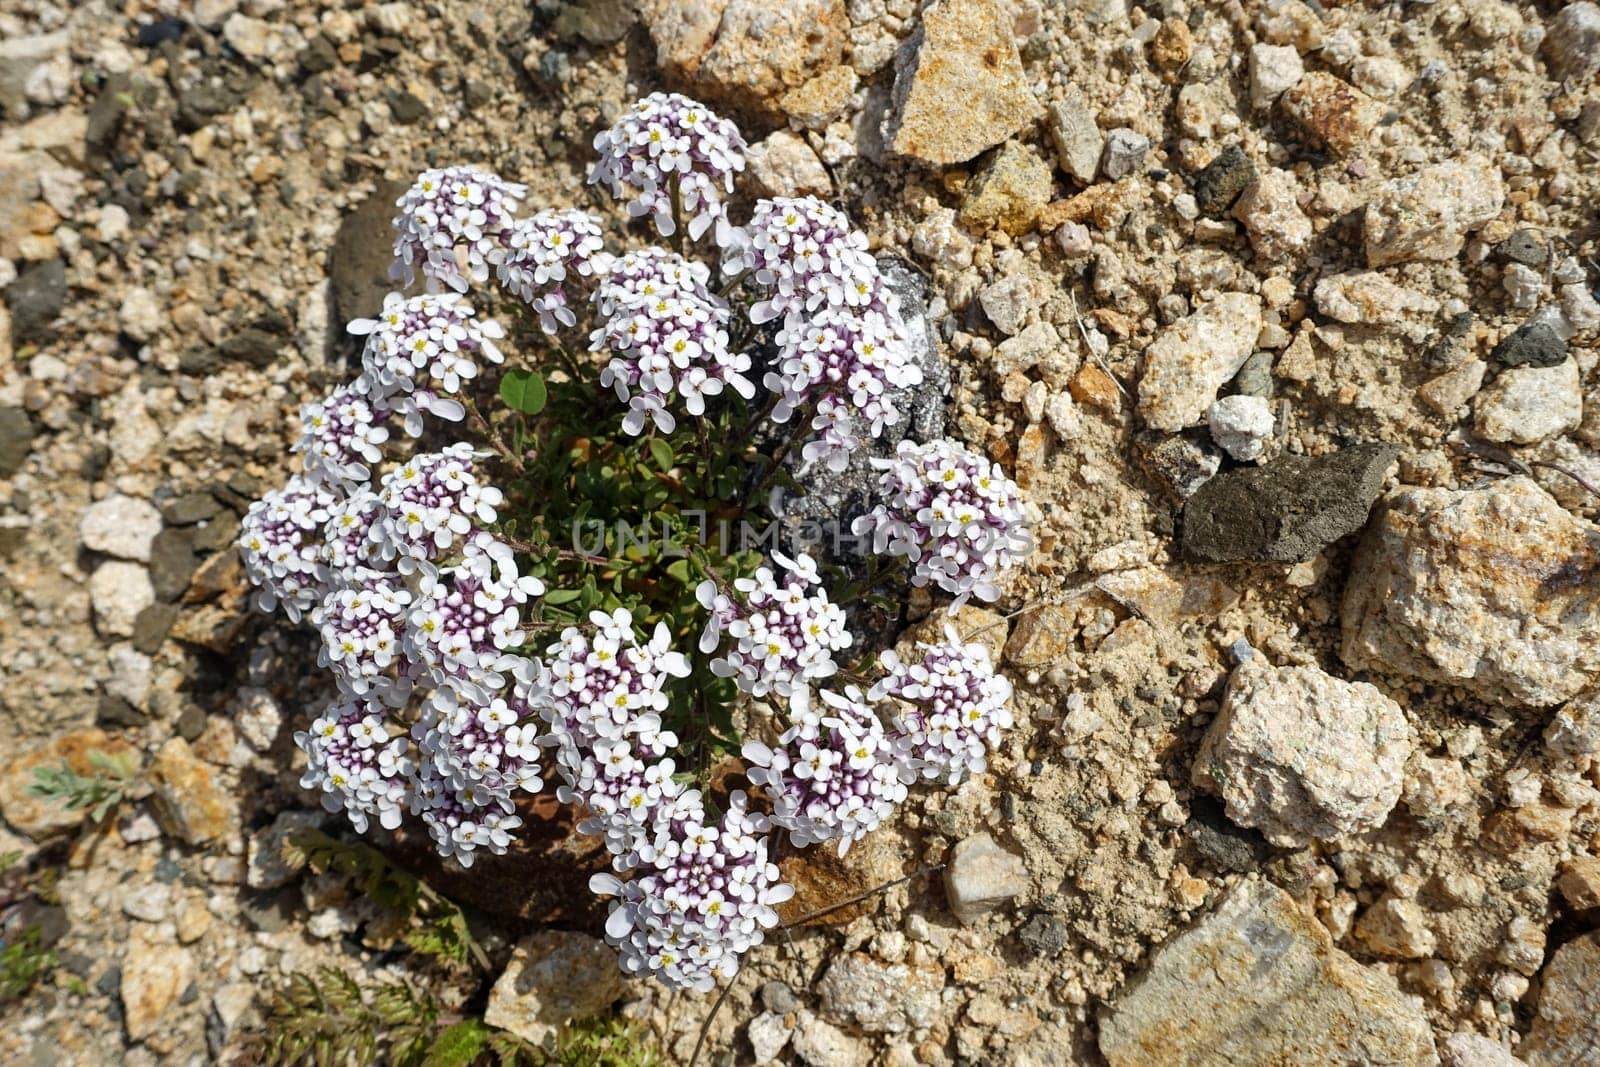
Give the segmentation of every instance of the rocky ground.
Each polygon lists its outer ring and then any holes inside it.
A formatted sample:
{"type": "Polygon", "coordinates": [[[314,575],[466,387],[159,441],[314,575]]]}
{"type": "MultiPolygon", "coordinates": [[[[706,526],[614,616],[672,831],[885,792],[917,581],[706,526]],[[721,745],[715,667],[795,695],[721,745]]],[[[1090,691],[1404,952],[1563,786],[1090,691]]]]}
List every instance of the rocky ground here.
{"type": "MultiPolygon", "coordinates": [[[[429,164],[478,163],[531,185],[531,202],[603,210],[582,183],[591,136],[644,91],[677,86],[740,118],[752,142],[753,191],[824,194],[930,280],[930,315],[950,374],[950,431],[1011,469],[1039,509],[1038,548],[993,612],[967,611],[1018,683],[1017,728],[989,774],[947,794],[925,790],[843,861],[789,861],[800,913],[938,863],[875,899],[779,934],[751,957],[709,1030],[710,1061],[812,1064],[1585,1064],[1600,1051],[1600,401],[1596,381],[1600,6],[1479,0],[1389,5],[1087,0],[540,0],[536,3],[0,0],[0,744],[0,853],[15,853],[34,890],[1,896],[6,931],[40,925],[60,961],[0,1026],[0,1058],[9,1063],[213,1063],[243,1056],[272,990],[291,973],[333,963],[375,983],[409,959],[374,947],[360,900],[275,864],[274,834],[309,817],[290,738],[326,696],[306,636],[252,614],[230,542],[247,502],[285,477],[297,405],[346,375],[352,349],[338,327],[380,300],[395,187],[429,164]],[[25,791],[34,771],[99,750],[133,753],[142,770],[125,803],[101,829],[25,791]]],[[[489,1021],[540,1040],[554,1017],[615,1009],[638,1022],[668,1062],[686,1061],[712,1001],[619,981],[593,940],[593,906],[558,892],[560,863],[531,878],[439,873],[439,886],[468,903],[498,972],[489,1021]]]]}

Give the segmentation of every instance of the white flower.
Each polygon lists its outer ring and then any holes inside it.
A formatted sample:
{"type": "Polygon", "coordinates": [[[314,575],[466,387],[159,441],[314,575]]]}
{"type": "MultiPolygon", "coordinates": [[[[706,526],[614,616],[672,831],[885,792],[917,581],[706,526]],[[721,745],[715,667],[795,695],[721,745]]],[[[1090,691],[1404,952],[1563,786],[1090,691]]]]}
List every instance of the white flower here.
{"type": "Polygon", "coordinates": [[[488,277],[489,267],[498,263],[519,203],[526,194],[526,186],[506,182],[490,173],[465,166],[424,171],[396,203],[394,257],[389,274],[410,287],[419,271],[432,291],[443,285],[464,293],[470,281],[481,283],[488,277]]]}

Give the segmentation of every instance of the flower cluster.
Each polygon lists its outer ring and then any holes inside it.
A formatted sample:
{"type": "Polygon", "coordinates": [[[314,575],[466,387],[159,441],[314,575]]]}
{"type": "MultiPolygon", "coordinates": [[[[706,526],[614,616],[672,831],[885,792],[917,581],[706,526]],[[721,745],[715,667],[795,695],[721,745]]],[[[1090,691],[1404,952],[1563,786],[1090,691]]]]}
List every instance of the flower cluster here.
{"type": "Polygon", "coordinates": [[[920,646],[924,656],[919,664],[904,663],[892,649],[884,652],[880,661],[888,673],[869,690],[870,700],[894,699],[901,708],[894,720],[902,738],[901,754],[907,766],[923,779],[954,785],[967,775],[982,773],[987,767],[987,754],[998,747],[1003,732],[1014,724],[1009,705],[1012,689],[1009,679],[995,673],[986,647],[979,643],[962,643],[953,627],[946,625],[944,642],[920,646]]]}
{"type": "Polygon", "coordinates": [[[356,319],[346,327],[351,334],[368,337],[363,350],[363,373],[353,387],[370,395],[376,405],[391,407],[403,419],[406,432],[414,438],[422,433],[424,413],[450,421],[461,421],[466,409],[456,396],[479,375],[478,357],[497,364],[505,358],[494,342],[504,336],[502,328],[492,319],[478,319],[473,307],[456,294],[424,294],[408,298],[398,293],[390,293],[379,319],[356,319]]]}
{"type": "Polygon", "coordinates": [[[949,440],[939,440],[922,445],[901,441],[894,458],[872,461],[881,471],[879,489],[886,501],[852,523],[855,535],[873,535],[873,550],[907,557],[914,562],[913,583],[919,587],[932,583],[955,596],[957,607],[973,595],[990,602],[1000,595],[995,581],[1005,566],[1026,556],[1025,514],[1019,488],[988,460],[949,440]]]}
{"type": "Polygon", "coordinates": [[[717,395],[728,387],[747,399],[754,396],[754,386],[744,374],[751,368],[749,355],[730,352],[727,327],[731,310],[705,288],[706,268],[659,249],[622,256],[596,291],[595,300],[604,320],[591,334],[591,350],[613,353],[600,378],[601,385],[611,387],[630,410],[622,426],[631,436],[641,434],[648,419],[663,433],[671,433],[677,423],[667,405],[676,394],[691,415],[703,415],[706,397],[717,395]]]}
{"type": "Polygon", "coordinates": [[[682,95],[657,92],[636,103],[614,126],[597,135],[593,144],[598,156],[589,176],[589,184],[604,184],[616,199],[631,194],[626,207],[632,217],[650,216],[662,237],[676,233],[678,212],[688,215],[687,233],[696,241],[715,225],[719,244],[728,232],[724,197],[732,193],[735,175],[744,169],[746,144],[736,126],[682,95]]]}
{"type": "Polygon", "coordinates": [[[807,684],[832,676],[838,670],[832,653],[848,648],[852,642],[842,609],[830,602],[813,559],[804,554],[793,560],[774,552],[773,560],[784,569],[781,582],[770,567],[760,567],[752,577],[734,579],[734,596],[719,593],[715,582],[707,579],[695,590],[700,603],[708,612],[708,622],[701,639],[701,652],[716,652],[724,632],[732,639],[732,648],[711,662],[711,669],[720,677],[733,677],[742,690],[758,697],[773,693],[788,697],[807,684]]]}
{"type": "Polygon", "coordinates": [[[815,436],[802,448],[802,460],[842,472],[864,436],[876,438],[903,418],[893,399],[896,392],[920,385],[924,376],[912,356],[897,296],[889,290],[861,232],[852,229],[844,215],[816,198],[760,200],[749,224],[738,231],[724,254],[725,270],[748,273],[769,295],[751,308],[752,322],[784,318],[776,339],[778,354],[763,383],[780,397],[772,415],[781,424],[808,404],[816,404],[810,426],[815,436]]]}
{"type": "Polygon", "coordinates": [[[298,475],[279,489],[252,503],[242,520],[238,543],[244,570],[260,591],[258,601],[263,610],[270,611],[281,605],[291,621],[297,622],[320,601],[326,588],[320,564],[319,542],[322,528],[338,498],[322,481],[298,475]]]}
{"type": "MultiPolygon", "coordinates": [[[[740,958],[780,921],[775,907],[793,897],[769,851],[780,831],[796,846],[835,843],[840,853],[882,823],[917,781],[952,783],[983,770],[1010,724],[1010,687],[979,644],[963,644],[952,630],[909,662],[885,652],[877,684],[828,690],[853,639],[812,558],[773,553],[765,566],[701,559],[696,599],[706,616],[698,661],[756,699],[758,737],[741,746],[752,793],[734,792],[718,808],[677,759],[685,710],[672,705],[698,686],[725,693],[672,646],[694,604],[646,602],[670,620],[641,631],[627,606],[566,617],[558,604],[599,600],[592,569],[581,592],[546,589],[594,561],[527,545],[500,528],[507,498],[490,482],[497,453],[527,472],[546,449],[462,442],[385,461],[392,417],[415,439],[433,418],[495,432],[469,403],[486,365],[503,363],[500,325],[478,315],[463,293],[491,277],[531,307],[546,334],[577,326],[586,299],[593,309],[590,350],[606,357],[597,381],[627,405],[624,433],[669,432],[727,390],[754,398],[752,359],[731,338],[746,336],[722,294],[757,289],[749,323],[779,322],[761,377],[779,425],[804,413],[802,459],[841,470],[854,450],[904,421],[898,398],[922,381],[905,322],[864,236],[840,212],[813,198],[761,200],[745,228],[731,225],[725,206],[746,147],[736,127],[680,95],[654,94],[595,139],[600,157],[590,175],[664,235],[713,236],[722,251],[716,292],[711,266],[659,248],[609,255],[597,219],[581,211],[552,209],[517,218],[526,188],[469,167],[427,171],[397,203],[394,275],[427,286],[423,295],[389,294],[378,317],[353,321],[348,331],[365,339],[359,376],[301,411],[302,473],[251,506],[241,525],[240,552],[263,606],[312,623],[339,694],[295,741],[308,758],[301,784],[360,830],[420,820],[440,853],[468,867],[481,852],[505,853],[519,825],[517,798],[553,785],[558,799],[579,809],[578,831],[603,839],[612,865],[590,888],[613,899],[605,930],[626,971],[702,992],[737,972],[740,958]],[[575,619],[537,653],[532,634],[575,619]]],[[[880,466],[883,503],[854,525],[878,550],[912,558],[915,583],[994,600],[999,570],[1020,555],[1022,511],[1017,488],[986,461],[949,442],[906,444],[880,466]]],[[[668,448],[668,485],[693,462],[668,448]]],[[[634,595],[622,579],[604,597],[634,595]]],[[[568,376],[583,378],[582,360],[568,360],[568,376]]]]}
{"type": "Polygon", "coordinates": [[[851,844],[878,826],[906,796],[911,777],[878,717],[853,685],[840,694],[822,690],[822,713],[791,703],[791,715],[797,720],[779,739],[777,748],[750,741],[742,749],[751,782],[764,787],[772,806],[771,823],[787,830],[796,847],[838,840],[838,854],[843,855],[851,844]]]}
{"type": "Polygon", "coordinates": [[[394,257],[390,275],[410,287],[419,272],[432,290],[441,285],[464,293],[469,281],[482,284],[505,247],[515,213],[527,191],[526,186],[506,182],[495,175],[469,167],[453,167],[425,171],[396,202],[394,257]]]}
{"type": "Polygon", "coordinates": [[[496,272],[499,281],[535,310],[545,333],[554,334],[561,327],[575,326],[577,319],[568,304],[566,288],[569,273],[585,279],[604,269],[603,239],[597,219],[582,211],[546,209],[513,225],[496,272]]]}

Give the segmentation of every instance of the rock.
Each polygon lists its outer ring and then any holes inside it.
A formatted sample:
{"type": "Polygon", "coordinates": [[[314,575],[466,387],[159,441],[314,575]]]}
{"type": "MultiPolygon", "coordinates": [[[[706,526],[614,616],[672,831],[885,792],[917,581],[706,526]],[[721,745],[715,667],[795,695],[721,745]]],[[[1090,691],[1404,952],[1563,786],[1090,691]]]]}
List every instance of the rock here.
{"type": "Polygon", "coordinates": [[[167,528],[161,530],[151,543],[149,573],[155,596],[162,602],[177,601],[187,590],[200,561],[194,550],[192,533],[188,530],[167,528]]]}
{"type": "Polygon", "coordinates": [[[0,478],[8,478],[21,469],[31,450],[34,431],[32,420],[22,407],[0,406],[0,478]]]}
{"type": "Polygon", "coordinates": [[[234,798],[217,780],[217,771],[196,758],[187,742],[180,737],[172,737],[157,752],[152,768],[153,794],[153,812],[165,832],[189,844],[201,844],[223,836],[238,827],[238,815],[234,798]]]}
{"type": "Polygon", "coordinates": [[[57,799],[34,796],[28,791],[34,780],[35,771],[41,768],[55,769],[64,762],[79,775],[91,775],[97,773],[87,754],[95,750],[117,757],[136,752],[131,745],[98,729],[90,728],[64,733],[50,742],[26,751],[10,759],[0,770],[0,814],[13,829],[34,839],[80,825],[86,817],[83,810],[70,811],[57,799]]]}
{"type": "Polygon", "coordinates": [[[1256,180],[1257,172],[1255,166],[1238,145],[1230,145],[1222,151],[1196,175],[1193,186],[1194,194],[1199,211],[1207,217],[1220,218],[1226,215],[1241,193],[1256,180]]]}
{"type": "Polygon", "coordinates": [[[223,36],[228,45],[241,55],[249,59],[264,59],[277,43],[277,33],[272,25],[264,20],[236,12],[223,23],[223,36]]]}
{"type": "Polygon", "coordinates": [[[1452,260],[1462,249],[1465,234],[1499,215],[1504,198],[1504,188],[1498,167],[1482,156],[1471,156],[1426,167],[1416,174],[1386,183],[1366,208],[1363,220],[1363,237],[1368,265],[1374,267],[1414,260],[1452,260]]]}
{"type": "Polygon", "coordinates": [[[1592,932],[1576,938],[1557,949],[1541,973],[1541,989],[1531,1029],[1518,1051],[1522,1060],[1530,1067],[1566,1067],[1593,1062],[1596,1049],[1600,1049],[1600,933],[1592,932]]]}
{"type": "Polygon", "coordinates": [[[135,618],[130,642],[136,650],[147,655],[154,655],[164,643],[178,617],[179,609],[175,604],[154,603],[142,610],[135,618]]]}
{"type": "Polygon", "coordinates": [[[1399,286],[1381,273],[1374,271],[1352,271],[1320,278],[1312,293],[1319,311],[1338,322],[1386,327],[1392,327],[1407,314],[1414,312],[1430,314],[1438,310],[1438,301],[1419,292],[1399,286]]]}
{"type": "Polygon", "coordinates": [[[1495,247],[1496,254],[1504,260],[1540,270],[1544,269],[1548,261],[1549,244],[1538,231],[1526,227],[1513,232],[1510,236],[1495,247]]]}
{"type": "Polygon", "coordinates": [[[1194,782],[1224,799],[1229,819],[1240,825],[1257,829],[1273,844],[1289,847],[1336,839],[1380,827],[1400,797],[1404,767],[1411,751],[1411,732],[1400,707],[1370,684],[1341,681],[1312,666],[1272,668],[1257,652],[1232,671],[1221,709],[1205,737],[1193,769],[1194,782]]]}
{"type": "Polygon", "coordinates": [[[136,286],[126,290],[119,310],[118,321],[121,331],[132,340],[142,343],[151,340],[159,332],[163,320],[160,306],[154,294],[147,288],[136,286]]]}
{"type": "Polygon", "coordinates": [[[1145,435],[1138,439],[1134,459],[1140,470],[1153,479],[1173,502],[1182,504],[1220,471],[1223,456],[1220,450],[1207,441],[1188,436],[1145,435]]]}
{"type": "Polygon", "coordinates": [[[26,117],[28,97],[27,90],[30,79],[43,67],[54,59],[67,53],[71,42],[71,33],[66,29],[46,34],[8,36],[0,44],[0,110],[8,119],[17,120],[26,117]]]}
{"type": "Polygon", "coordinates": [[[309,828],[319,828],[326,820],[326,815],[319,811],[283,811],[276,816],[271,824],[252,833],[247,847],[247,883],[250,888],[264,890],[280,888],[295,879],[298,872],[285,863],[282,856],[283,845],[290,836],[309,828]]]}
{"type": "Polygon", "coordinates": [[[1026,891],[1028,884],[1027,868],[1021,858],[1003,849],[985,832],[959,842],[952,850],[944,876],[947,897],[952,911],[961,922],[970,924],[1026,891]]]}
{"type": "Polygon", "coordinates": [[[804,139],[786,130],[778,130],[765,139],[751,146],[747,155],[747,171],[761,193],[771,196],[798,196],[815,195],[826,198],[832,190],[832,181],[822,162],[804,139]]]}
{"type": "Polygon", "coordinates": [[[1182,551],[1191,559],[1208,562],[1257,561],[1294,562],[1312,559],[1323,547],[1362,528],[1399,451],[1390,445],[1374,443],[1351,446],[1338,452],[1314,458],[1284,454],[1262,466],[1231,471],[1206,482],[1188,501],[1183,514],[1182,551]]]}
{"type": "Polygon", "coordinates": [[[1502,277],[1502,287],[1506,294],[1511,307],[1526,310],[1536,306],[1544,288],[1544,275],[1538,270],[1519,263],[1510,263],[1505,266],[1502,277]]]}
{"type": "Polygon", "coordinates": [[[1013,236],[1028,232],[1051,197],[1052,185],[1050,168],[1029,149],[1012,140],[1006,143],[974,179],[964,198],[960,213],[961,224],[980,232],[998,228],[1013,236]]]}
{"type": "Polygon", "coordinates": [[[792,1047],[799,1061],[809,1067],[854,1067],[871,1062],[873,1057],[867,1044],[819,1018],[808,1013],[802,1013],[792,1040],[792,1047]]]}
{"type": "Polygon", "coordinates": [[[1524,1062],[1511,1054],[1503,1045],[1477,1034],[1463,1031],[1453,1034],[1445,1040],[1439,1048],[1442,1067],[1524,1067],[1524,1062]]]}
{"type": "Polygon", "coordinates": [[[1094,114],[1082,92],[1074,87],[1069,87],[1062,99],[1051,104],[1048,110],[1048,126],[1061,169],[1081,185],[1088,185],[1095,180],[1104,148],[1104,140],[1094,114]]]}
{"type": "Polygon", "coordinates": [[[1223,398],[1213,403],[1208,413],[1208,427],[1214,442],[1238,462],[1250,462],[1260,457],[1272,435],[1274,427],[1274,418],[1268,401],[1260,397],[1240,394],[1223,398]]]}
{"type": "Polygon", "coordinates": [[[846,111],[857,88],[859,79],[855,70],[848,66],[838,66],[825,71],[784,95],[780,101],[780,108],[792,123],[806,129],[821,130],[846,111]]]}
{"type": "Polygon", "coordinates": [[[155,602],[155,593],[147,570],[142,565],[132,562],[113,560],[101,564],[89,578],[89,591],[96,629],[105,637],[131,637],[139,613],[155,602]]]}
{"type": "Polygon", "coordinates": [[[1151,147],[1150,139],[1129,128],[1116,128],[1106,133],[1102,170],[1108,179],[1116,181],[1133,174],[1140,170],[1151,147]]]}
{"type": "Polygon", "coordinates": [[[793,0],[780,4],[757,0],[642,0],[638,12],[656,47],[658,65],[669,78],[683,83],[696,97],[773,118],[780,114],[779,100],[789,91],[841,64],[849,23],[843,0],[793,0]]]}
{"type": "Polygon", "coordinates": [[[1547,707],[1579,695],[1600,678],[1600,591],[1592,577],[1600,568],[1600,531],[1565,511],[1531,479],[1516,476],[1477,490],[1409,489],[1392,494],[1372,524],[1354,560],[1341,611],[1343,660],[1353,669],[1393,672],[1430,682],[1461,686],[1487,702],[1547,707]]]}
{"type": "Polygon", "coordinates": [[[137,937],[129,942],[121,963],[119,990],[128,1040],[138,1042],[156,1034],[170,1025],[166,1017],[195,978],[195,962],[188,950],[170,945],[154,943],[137,937]]]}
{"type": "Polygon", "coordinates": [[[602,942],[587,935],[563,930],[537,930],[519,943],[491,991],[483,1020],[489,1025],[502,1028],[542,1048],[553,1049],[558,1035],[569,1021],[586,1019],[606,1011],[625,992],[625,983],[612,951],[602,942]]]}
{"type": "Polygon", "coordinates": [[[886,964],[867,954],[858,952],[839,957],[831,965],[818,984],[819,1012],[826,1018],[859,1031],[894,1034],[926,1029],[938,1015],[945,982],[943,967],[933,963],[915,967],[904,964],[886,964]]]}
{"type": "Polygon", "coordinates": [[[1146,971],[1122,991],[1100,1022],[1099,1047],[1111,1067],[1205,1067],[1224,1063],[1234,1067],[1319,1067],[1378,1063],[1422,1067],[1436,1062],[1432,1033],[1418,1003],[1402,995],[1392,977],[1361,965],[1334,947],[1325,928],[1283,891],[1261,880],[1248,880],[1233,888],[1213,912],[1157,949],[1146,971]]]}
{"type": "Polygon", "coordinates": [[[1325,148],[1335,156],[1345,156],[1365,146],[1372,132],[1385,113],[1383,106],[1359,90],[1335,76],[1320,70],[1305,75],[1279,97],[1282,110],[1314,146],[1325,148]]]}
{"type": "Polygon", "coordinates": [[[592,45],[608,45],[622,39],[637,19],[635,0],[570,0],[562,5],[552,24],[552,29],[559,41],[570,44],[580,41],[592,45]]]}
{"type": "Polygon", "coordinates": [[[842,858],[832,849],[811,849],[802,854],[788,856],[779,863],[783,881],[795,886],[795,896],[777,908],[781,919],[786,925],[811,926],[835,926],[849,923],[875,912],[879,904],[872,891],[877,887],[906,876],[910,854],[906,841],[891,830],[881,829],[852,845],[842,858]],[[845,907],[834,907],[838,902],[865,894],[866,898],[845,907]]]}
{"type": "Polygon", "coordinates": [[[328,266],[331,287],[332,311],[339,335],[344,336],[343,324],[352,319],[376,315],[382,307],[385,296],[394,286],[387,272],[393,257],[393,235],[391,220],[395,213],[395,201],[406,191],[405,183],[387,181],[378,183],[372,194],[344,216],[335,235],[328,266]]]}
{"type": "MultiPolygon", "coordinates": [[[[1002,277],[979,292],[978,300],[986,316],[1001,332],[1009,337],[1019,334],[1024,328],[1029,311],[1041,304],[1044,295],[1036,278],[1029,272],[1019,272],[1002,277]]],[[[1052,326],[1051,333],[1059,339],[1052,326]]]]}
{"type": "Polygon", "coordinates": [[[112,672],[104,684],[105,691],[136,709],[142,709],[147,705],[152,682],[152,663],[149,656],[138,651],[129,644],[117,644],[107,651],[107,660],[112,672]]]}
{"type": "Polygon", "coordinates": [[[67,294],[65,265],[60,258],[35,263],[22,270],[15,280],[5,289],[5,299],[11,315],[13,344],[19,347],[26,343],[47,340],[51,327],[64,308],[67,294]]]}
{"type": "Polygon", "coordinates": [[[764,983],[759,992],[761,1004],[769,1012],[782,1015],[796,1011],[799,1006],[799,999],[787,984],[775,980],[764,983]]]}
{"type": "Polygon", "coordinates": [[[1553,367],[1524,366],[1502,371],[1487,388],[1477,395],[1474,426],[1479,436],[1489,441],[1514,444],[1532,444],[1575,428],[1582,422],[1583,398],[1581,377],[1576,361],[1567,360],[1553,367]]]}
{"type": "Polygon", "coordinates": [[[1600,70],[1600,6],[1586,0],[1566,5],[1551,21],[1542,43],[1542,52],[1555,78],[1561,81],[1579,84],[1590,82],[1600,70]]]}
{"type": "Polygon", "coordinates": [[[1174,432],[1203,420],[1220,387],[1233,378],[1253,351],[1262,323],[1260,298],[1249,293],[1224,293],[1185,318],[1167,327],[1145,351],[1137,410],[1149,427],[1174,432]]]}
{"type": "Polygon", "coordinates": [[[1568,906],[1575,910],[1584,910],[1600,908],[1600,857],[1590,856],[1577,856],[1563,863],[1557,881],[1557,887],[1568,906]]]}
{"type": "Polygon", "coordinates": [[[1491,355],[1497,363],[1507,367],[1554,367],[1567,361],[1568,343],[1551,323],[1539,320],[1528,323],[1514,331],[1496,345],[1491,355]]]}
{"type": "Polygon", "coordinates": [[[1293,46],[1259,43],[1252,46],[1249,56],[1250,77],[1251,81],[1250,94],[1252,107],[1257,110],[1269,108],[1285,92],[1300,82],[1305,73],[1300,54],[1293,46]]]}
{"type": "Polygon", "coordinates": [[[169,884],[161,882],[153,882],[134,891],[120,894],[122,912],[130,917],[144,922],[157,923],[164,921],[170,915],[172,900],[172,890],[169,884]]]}
{"type": "Polygon", "coordinates": [[[746,1029],[746,1038],[751,1044],[754,1064],[761,1065],[776,1063],[779,1055],[788,1044],[793,1030],[783,1014],[767,1011],[752,1018],[746,1029]]]}
{"type": "Polygon", "coordinates": [[[1428,381],[1418,388],[1418,397],[1429,407],[1441,415],[1452,417],[1480,390],[1489,366],[1484,360],[1472,359],[1428,381]]]}
{"type": "Polygon", "coordinates": [[[923,9],[919,25],[897,53],[891,111],[885,130],[885,141],[893,152],[941,167],[964,162],[1022,130],[1036,118],[1039,108],[1033,95],[1002,5],[996,0],[937,0],[923,9]]]}
{"type": "Polygon", "coordinates": [[[150,559],[151,542],[163,527],[160,512],[146,500],[115,493],[89,506],[83,514],[78,531],[86,548],[118,558],[146,562],[150,559]]]}
{"type": "Polygon", "coordinates": [[[1264,259],[1275,260],[1298,254],[1308,246],[1313,234],[1312,222],[1300,206],[1300,187],[1293,172],[1274,168],[1265,173],[1243,191],[1233,209],[1234,216],[1245,226],[1255,252],[1264,259]]]}
{"type": "Polygon", "coordinates": [[[995,347],[993,356],[995,373],[1002,378],[1015,373],[1024,373],[1037,368],[1045,381],[1055,383],[1070,378],[1076,369],[1075,355],[1063,342],[1055,327],[1047,322],[1039,322],[1027,326],[995,347]]]}
{"type": "Polygon", "coordinates": [[[1590,755],[1600,751],[1600,692],[1586,694],[1571,701],[1553,716],[1542,737],[1548,750],[1558,756],[1590,755]]]}
{"type": "Polygon", "coordinates": [[[1402,959],[1424,959],[1432,956],[1437,948],[1437,939],[1427,925],[1426,914],[1416,901],[1386,894],[1357,919],[1355,934],[1358,940],[1375,954],[1402,959]]]}

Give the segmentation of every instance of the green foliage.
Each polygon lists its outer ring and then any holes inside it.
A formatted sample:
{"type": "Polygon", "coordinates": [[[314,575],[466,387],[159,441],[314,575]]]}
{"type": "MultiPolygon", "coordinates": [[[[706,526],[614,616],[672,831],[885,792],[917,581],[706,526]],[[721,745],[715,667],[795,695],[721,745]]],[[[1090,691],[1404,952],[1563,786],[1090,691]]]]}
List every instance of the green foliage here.
{"type": "Polygon", "coordinates": [[[331,871],[349,879],[359,893],[383,909],[395,923],[404,928],[400,938],[415,952],[456,965],[466,965],[470,960],[486,966],[481,949],[474,942],[461,909],[418,878],[396,866],[378,850],[362,843],[344,843],[318,830],[306,827],[287,836],[280,855],[289,868],[322,874],[331,871]]]}
{"type": "Polygon", "coordinates": [[[266,1029],[253,1050],[260,1062],[270,1067],[341,1067],[349,1063],[381,1063],[404,1067],[660,1067],[662,1060],[642,1039],[636,1027],[619,1019],[597,1020],[568,1029],[553,1052],[536,1047],[513,1034],[489,1026],[477,1017],[448,1017],[434,996],[406,982],[382,982],[366,994],[348,974],[334,968],[323,968],[315,975],[296,973],[270,1003],[266,1029]]]}
{"type": "Polygon", "coordinates": [[[39,977],[55,965],[56,957],[53,951],[41,947],[40,930],[36,925],[23,929],[0,949],[0,1006],[21,997],[30,990],[39,977]]]}
{"type": "Polygon", "coordinates": [[[547,387],[543,376],[536,372],[510,370],[503,376],[500,386],[500,396],[510,409],[529,415],[537,415],[544,410],[548,397],[547,387]]]}
{"type": "Polygon", "coordinates": [[[99,749],[90,749],[85,755],[93,773],[83,775],[76,773],[65,760],[57,768],[41,767],[34,769],[34,780],[26,789],[30,795],[63,801],[66,808],[73,811],[87,809],[91,821],[99,823],[119,804],[138,773],[139,761],[138,754],[130,750],[113,756],[99,749]]]}

